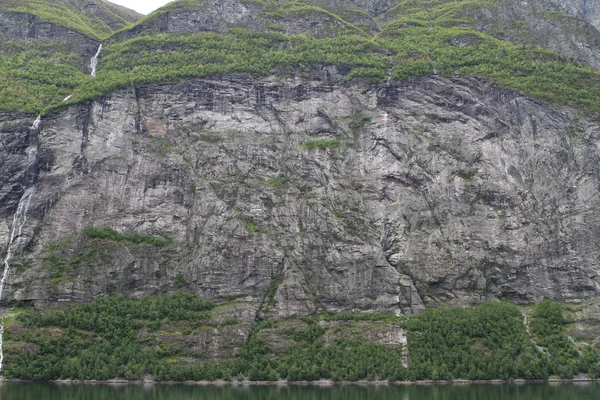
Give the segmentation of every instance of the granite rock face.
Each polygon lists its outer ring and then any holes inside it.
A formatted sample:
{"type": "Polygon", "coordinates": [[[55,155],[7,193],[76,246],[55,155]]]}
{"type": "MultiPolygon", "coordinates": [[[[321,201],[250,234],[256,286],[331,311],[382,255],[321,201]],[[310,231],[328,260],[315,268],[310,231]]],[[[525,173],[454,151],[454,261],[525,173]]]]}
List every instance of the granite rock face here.
{"type": "Polygon", "coordinates": [[[117,292],[134,298],[186,288],[208,299],[239,298],[265,317],[282,318],[327,311],[416,313],[426,304],[445,303],[465,305],[501,298],[528,304],[546,297],[568,302],[599,299],[600,231],[600,126],[568,109],[559,109],[476,78],[427,78],[382,84],[332,82],[325,79],[275,78],[255,79],[241,74],[216,78],[147,86],[114,92],[98,101],[76,105],[42,121],[40,130],[28,129],[33,119],[18,114],[3,114],[0,128],[2,177],[0,239],[6,249],[19,200],[33,181],[33,191],[6,299],[41,302],[80,301],[117,292]],[[121,232],[170,237],[175,244],[163,247],[89,238],[79,233],[88,226],[113,228],[121,232]]]}
{"type": "MultiPolygon", "coordinates": [[[[214,1],[202,0],[192,7],[177,3],[164,9],[155,16],[129,29],[117,33],[114,37],[120,40],[130,39],[143,34],[205,32],[223,33],[235,28],[262,32],[269,31],[311,35],[317,37],[332,37],[341,33],[385,35],[389,33],[386,24],[410,11],[414,13],[415,4],[409,2],[382,0],[364,1],[316,0],[303,2],[303,6],[275,8],[277,1],[262,3],[245,0],[220,0],[214,1]]],[[[600,70],[600,6],[581,0],[566,1],[558,0],[517,1],[513,0],[494,0],[477,6],[465,6],[458,12],[459,16],[450,19],[460,19],[464,22],[453,22],[458,26],[469,25],[479,31],[510,42],[545,47],[577,62],[600,70]]]]}
{"type": "Polygon", "coordinates": [[[600,30],[600,4],[594,0],[549,0],[553,3],[557,5],[570,14],[576,15],[585,20],[600,30]]]}
{"type": "Polygon", "coordinates": [[[87,0],[83,1],[73,0],[68,0],[68,4],[69,4],[83,14],[90,18],[101,20],[110,27],[113,31],[117,31],[123,28],[129,23],[134,23],[144,17],[143,15],[133,10],[105,0],[87,0]]]}
{"type": "MultiPolygon", "coordinates": [[[[597,19],[591,18],[589,11],[593,8],[587,8],[585,13],[576,8],[561,6],[561,0],[524,1],[504,0],[496,0],[493,6],[474,10],[467,13],[470,17],[475,18],[473,25],[477,30],[507,41],[539,46],[552,50],[568,58],[600,70],[600,23],[597,19]]],[[[600,5],[596,5],[595,10],[600,14],[600,5]]]]}
{"type": "MultiPolygon", "coordinates": [[[[188,7],[184,4],[165,8],[153,18],[144,21],[129,29],[116,33],[114,37],[120,40],[130,39],[143,34],[204,32],[224,33],[233,28],[238,28],[261,32],[270,31],[291,34],[306,34],[317,37],[332,37],[341,32],[349,32],[360,34],[358,27],[374,33],[377,29],[376,23],[368,14],[361,12],[349,12],[343,7],[334,10],[340,13],[343,19],[324,9],[313,7],[300,12],[292,12],[285,9],[281,10],[274,8],[272,4],[262,3],[244,0],[218,0],[214,1],[202,0],[192,7],[188,7]]],[[[318,6],[326,4],[315,4],[318,6]]]]}

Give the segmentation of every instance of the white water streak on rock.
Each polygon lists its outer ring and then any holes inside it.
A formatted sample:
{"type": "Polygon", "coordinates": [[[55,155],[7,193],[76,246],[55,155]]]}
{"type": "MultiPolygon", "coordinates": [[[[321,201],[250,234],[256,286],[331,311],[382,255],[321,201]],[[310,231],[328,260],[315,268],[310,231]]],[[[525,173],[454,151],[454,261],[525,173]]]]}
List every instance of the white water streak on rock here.
{"type": "Polygon", "coordinates": [[[101,43],[96,53],[92,58],[90,63],[91,71],[91,77],[95,77],[96,75],[96,69],[98,64],[98,60],[102,50],[102,45],[101,43]]]}
{"type": "Polygon", "coordinates": [[[38,116],[34,122],[31,128],[29,129],[33,130],[37,130],[39,127],[41,123],[41,115],[38,115],[38,116]]]}
{"type": "MultiPolygon", "coordinates": [[[[27,214],[35,188],[33,186],[26,189],[19,202],[13,218],[11,234],[9,239],[6,256],[3,262],[4,268],[0,282],[0,303],[10,275],[11,269],[10,264],[14,255],[21,246],[21,239],[24,227],[27,221],[27,214]]],[[[3,366],[3,342],[5,311],[0,318],[0,374],[3,366]]],[[[31,166],[35,161],[37,154],[37,146],[32,146],[26,150],[28,158],[28,165],[31,166]]],[[[41,114],[35,120],[30,129],[32,131],[37,131],[41,123],[41,114]]]]}
{"type": "MultiPolygon", "coordinates": [[[[20,239],[24,225],[27,221],[27,213],[33,194],[33,188],[29,188],[25,192],[19,202],[16,213],[14,214],[13,219],[12,230],[9,242],[6,256],[4,260],[4,269],[0,283],[0,300],[2,299],[3,293],[10,275],[10,264],[13,256],[20,246],[20,239]]],[[[0,319],[0,372],[2,371],[3,361],[3,343],[4,323],[5,313],[3,313],[0,319]]]]}

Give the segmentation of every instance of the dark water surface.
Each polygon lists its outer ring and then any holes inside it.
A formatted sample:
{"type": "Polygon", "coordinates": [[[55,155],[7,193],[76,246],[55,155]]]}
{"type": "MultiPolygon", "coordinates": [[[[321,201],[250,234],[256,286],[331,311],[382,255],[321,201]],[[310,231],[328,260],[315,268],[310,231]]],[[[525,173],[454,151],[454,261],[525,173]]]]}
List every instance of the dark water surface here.
{"type": "Polygon", "coordinates": [[[329,387],[295,386],[280,387],[274,386],[227,386],[223,387],[183,385],[101,385],[2,382],[0,386],[0,400],[166,400],[206,400],[221,399],[244,400],[356,400],[360,399],[403,400],[513,400],[517,399],[530,400],[600,400],[600,384],[596,383],[526,384],[450,385],[372,386],[337,386],[329,387]]]}

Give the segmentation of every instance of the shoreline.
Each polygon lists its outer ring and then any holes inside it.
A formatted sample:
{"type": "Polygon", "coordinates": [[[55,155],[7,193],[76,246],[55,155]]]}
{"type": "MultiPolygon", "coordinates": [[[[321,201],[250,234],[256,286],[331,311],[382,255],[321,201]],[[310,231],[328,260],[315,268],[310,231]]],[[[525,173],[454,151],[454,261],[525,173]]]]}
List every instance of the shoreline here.
{"type": "Polygon", "coordinates": [[[509,380],[463,380],[441,381],[430,380],[412,381],[337,381],[329,380],[307,381],[287,381],[283,380],[277,381],[227,381],[223,380],[209,381],[168,381],[138,380],[134,381],[122,379],[100,380],[69,380],[33,381],[29,380],[9,379],[0,378],[0,384],[4,382],[15,383],[48,383],[68,385],[117,385],[121,386],[132,385],[175,385],[204,386],[225,387],[276,386],[280,387],[299,386],[329,387],[340,386],[419,386],[472,385],[491,385],[514,384],[520,385],[527,384],[540,384],[544,383],[553,384],[576,383],[591,383],[600,382],[600,379],[585,378],[565,379],[530,380],[521,379],[509,380]]]}

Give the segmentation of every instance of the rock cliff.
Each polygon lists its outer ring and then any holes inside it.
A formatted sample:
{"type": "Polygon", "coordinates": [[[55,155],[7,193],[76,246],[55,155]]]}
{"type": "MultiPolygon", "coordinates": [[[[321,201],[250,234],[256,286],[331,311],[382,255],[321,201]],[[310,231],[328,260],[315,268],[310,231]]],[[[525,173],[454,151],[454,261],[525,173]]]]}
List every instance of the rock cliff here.
{"type": "Polygon", "coordinates": [[[151,85],[116,92],[98,101],[75,106],[44,120],[38,134],[17,114],[4,122],[3,182],[2,235],[8,237],[13,213],[24,190],[23,176],[35,174],[35,189],[23,233],[27,243],[12,278],[12,300],[84,300],[116,291],[138,297],[186,287],[205,298],[218,300],[237,295],[262,306],[262,312],[281,318],[320,311],[369,310],[409,313],[421,311],[424,303],[445,302],[462,305],[500,298],[526,303],[547,297],[572,303],[598,298],[598,208],[600,127],[595,123],[476,78],[427,78],[380,85],[280,78],[253,79],[239,74],[215,79],[191,80],[178,84],[151,85]],[[173,246],[157,247],[91,241],[79,235],[88,226],[110,226],[123,233],[136,232],[173,239],[173,246]],[[36,146],[37,160],[32,164],[26,160],[29,147],[36,146]],[[70,261],[59,265],[51,261],[57,253],[70,261]],[[73,257],[87,253],[86,262],[73,262],[73,257]]]}
{"type": "Polygon", "coordinates": [[[593,0],[551,0],[551,2],[559,6],[569,13],[580,17],[588,22],[594,26],[598,29],[600,29],[600,8],[597,2],[593,0]]]}
{"type": "Polygon", "coordinates": [[[586,13],[577,8],[555,6],[560,1],[526,1],[502,0],[493,2],[491,6],[479,8],[465,13],[474,18],[473,27],[482,32],[488,33],[500,39],[518,43],[531,44],[551,49],[564,56],[600,70],[600,25],[598,20],[590,16],[591,7],[586,8],[586,13]]]}
{"type": "MultiPolygon", "coordinates": [[[[83,358],[44,341],[48,328],[67,340],[77,340],[67,325],[20,312],[29,304],[44,310],[69,303],[85,331],[90,312],[74,304],[107,297],[92,307],[146,307],[142,305],[199,301],[195,314],[148,314],[114,315],[141,352],[158,350],[167,368],[260,355],[265,363],[251,367],[265,375],[269,358],[320,337],[326,347],[350,338],[394,348],[406,368],[415,356],[415,337],[399,324],[417,318],[390,316],[422,313],[426,307],[473,305],[501,299],[529,307],[488,303],[462,312],[482,317],[477,310],[503,309],[539,358],[548,354],[534,343],[553,332],[538,335],[530,323],[545,307],[569,318],[568,336],[598,347],[600,236],[600,37],[597,6],[583,0],[423,2],[376,0],[254,1],[177,1],[131,25],[139,16],[100,1],[58,0],[49,3],[0,1],[0,186],[0,251],[11,272],[0,299],[7,314],[7,366],[12,376],[39,379],[62,377],[113,378],[119,372],[85,373],[83,358]],[[47,344],[65,366],[73,361],[73,368],[36,375],[47,344]],[[89,76],[89,62],[103,41],[96,77],[89,76]],[[68,11],[76,19],[51,16],[40,4],[68,11]],[[580,306],[568,308],[541,301],[546,298],[580,306]],[[189,292],[212,302],[205,305],[189,292]]],[[[559,360],[553,370],[519,371],[499,377],[569,377],[576,371],[597,372],[587,367],[560,372],[565,363],[559,360]]],[[[420,372],[412,378],[478,377],[460,370],[444,375],[420,372]]],[[[586,345],[565,339],[568,354],[588,354],[586,345]]],[[[464,346],[488,356],[477,335],[464,346]]],[[[136,379],[151,370],[128,366],[127,379],[136,379]]],[[[156,379],[184,379],[154,369],[156,379]]],[[[93,349],[93,335],[85,338],[93,349]]]]}

